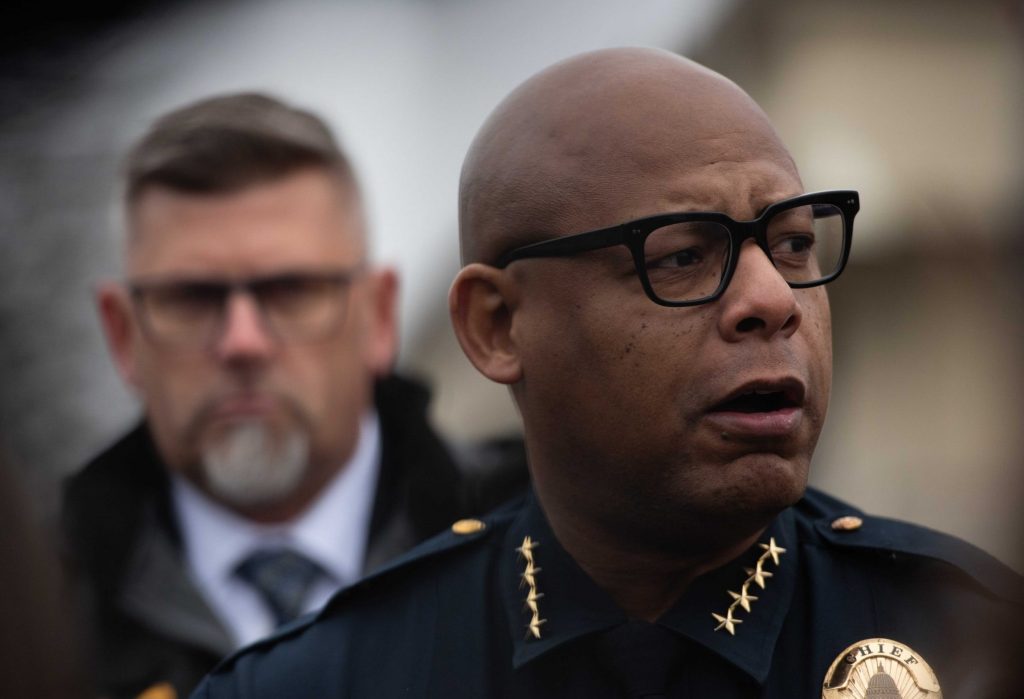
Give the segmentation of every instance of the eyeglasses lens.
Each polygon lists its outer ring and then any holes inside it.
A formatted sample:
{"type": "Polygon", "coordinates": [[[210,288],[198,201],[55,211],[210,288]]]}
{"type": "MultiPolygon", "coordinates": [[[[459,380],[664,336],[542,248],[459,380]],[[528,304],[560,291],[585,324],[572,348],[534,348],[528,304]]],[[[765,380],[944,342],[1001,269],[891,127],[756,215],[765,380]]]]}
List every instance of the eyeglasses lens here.
{"type": "Polygon", "coordinates": [[[142,313],[152,334],[161,341],[177,345],[193,344],[213,334],[220,323],[228,289],[224,284],[193,282],[176,282],[147,287],[138,294],[142,313]]]}
{"type": "Polygon", "coordinates": [[[649,234],[644,244],[644,256],[646,272],[652,290],[659,299],[672,302],[693,301],[711,296],[718,288],[727,265],[731,243],[729,230],[719,223],[700,221],[670,224],[656,229],[649,234]]]}
{"type": "MultiPolygon", "coordinates": [[[[258,307],[268,329],[282,340],[309,340],[327,335],[339,325],[344,309],[344,296],[341,292],[347,278],[339,276],[289,275],[254,281],[241,285],[241,289],[250,294],[258,307]]],[[[202,346],[221,333],[228,318],[229,297],[237,287],[221,282],[183,281],[157,284],[138,289],[137,296],[147,328],[158,342],[181,347],[202,346]]]]}
{"type": "MultiPolygon", "coordinates": [[[[724,224],[707,221],[688,221],[659,227],[650,233],[644,243],[645,270],[652,290],[659,299],[670,302],[695,302],[712,297],[718,290],[727,267],[732,246],[730,232],[724,224]]],[[[844,219],[841,209],[831,204],[807,204],[778,211],[766,224],[766,238],[772,261],[782,277],[793,285],[812,285],[832,276],[840,267],[844,250],[844,219]]]]}
{"type": "Polygon", "coordinates": [[[267,280],[253,285],[253,291],[271,326],[289,338],[310,339],[329,333],[336,325],[343,310],[342,280],[331,277],[293,276],[267,280]]]}
{"type": "Polygon", "coordinates": [[[844,240],[844,219],[841,209],[831,204],[809,204],[779,211],[767,224],[767,240],[773,262],[783,278],[792,284],[811,284],[830,277],[839,267],[842,259],[844,240]]]}

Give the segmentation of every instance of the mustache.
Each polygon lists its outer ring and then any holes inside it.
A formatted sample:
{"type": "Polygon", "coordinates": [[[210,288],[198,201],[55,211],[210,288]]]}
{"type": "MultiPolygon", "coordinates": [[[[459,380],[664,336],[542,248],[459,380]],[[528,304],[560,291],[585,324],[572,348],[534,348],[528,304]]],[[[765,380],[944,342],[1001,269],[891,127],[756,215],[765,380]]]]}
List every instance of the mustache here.
{"type": "Polygon", "coordinates": [[[203,398],[194,410],[185,426],[184,433],[185,438],[194,443],[200,436],[204,428],[212,421],[213,417],[224,403],[234,399],[250,397],[270,398],[284,413],[287,418],[308,433],[312,426],[312,421],[306,410],[294,396],[272,387],[255,387],[246,385],[221,388],[203,398]]]}

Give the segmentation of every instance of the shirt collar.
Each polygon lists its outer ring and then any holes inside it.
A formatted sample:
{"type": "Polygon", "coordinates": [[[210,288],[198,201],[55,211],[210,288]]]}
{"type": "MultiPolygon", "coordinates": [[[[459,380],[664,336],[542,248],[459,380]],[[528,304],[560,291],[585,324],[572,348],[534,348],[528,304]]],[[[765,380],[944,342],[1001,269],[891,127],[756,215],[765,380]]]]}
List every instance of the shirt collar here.
{"type": "MultiPolygon", "coordinates": [[[[754,546],[732,562],[695,580],[676,604],[656,623],[711,650],[762,684],[770,670],[773,651],[791,602],[796,579],[798,549],[792,510],[784,510],[774,521],[754,546]],[[728,591],[740,594],[746,582],[748,595],[758,598],[747,602],[750,612],[738,602],[730,614],[728,610],[735,600],[728,591]],[[761,571],[771,575],[762,577],[765,587],[761,588],[748,570],[757,572],[759,560],[761,571]],[[733,619],[734,635],[729,632],[713,614],[733,619]],[[772,541],[785,552],[777,552],[779,565],[765,548],[772,541]]],[[[499,569],[505,607],[513,642],[513,664],[516,669],[556,648],[588,634],[605,631],[628,620],[624,612],[599,588],[558,543],[535,497],[532,493],[505,536],[505,554],[499,569]],[[534,613],[526,599],[533,588],[540,636],[538,640],[529,629],[534,613]],[[528,560],[519,550],[527,536],[533,561],[532,585],[525,575],[528,560]]]]}
{"type": "Polygon", "coordinates": [[[328,483],[309,507],[294,520],[274,525],[259,524],[240,516],[211,499],[179,475],[172,474],[172,498],[181,529],[185,553],[191,568],[200,581],[215,585],[230,577],[237,564],[256,549],[283,546],[293,548],[318,563],[340,584],[347,584],[358,578],[362,570],[380,451],[379,422],[377,415],[373,413],[362,418],[357,445],[350,460],[328,483]]]}

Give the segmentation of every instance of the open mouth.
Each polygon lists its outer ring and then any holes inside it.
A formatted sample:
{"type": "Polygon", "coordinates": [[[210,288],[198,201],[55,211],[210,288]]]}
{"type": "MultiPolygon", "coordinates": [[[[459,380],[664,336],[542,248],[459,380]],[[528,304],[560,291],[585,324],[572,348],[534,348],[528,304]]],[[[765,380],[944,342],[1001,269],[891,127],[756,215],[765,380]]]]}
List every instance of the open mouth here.
{"type": "Polygon", "coordinates": [[[804,388],[798,381],[788,381],[779,383],[747,385],[734,392],[725,400],[712,407],[712,412],[757,413],[773,412],[790,408],[798,408],[803,404],[804,388]]]}

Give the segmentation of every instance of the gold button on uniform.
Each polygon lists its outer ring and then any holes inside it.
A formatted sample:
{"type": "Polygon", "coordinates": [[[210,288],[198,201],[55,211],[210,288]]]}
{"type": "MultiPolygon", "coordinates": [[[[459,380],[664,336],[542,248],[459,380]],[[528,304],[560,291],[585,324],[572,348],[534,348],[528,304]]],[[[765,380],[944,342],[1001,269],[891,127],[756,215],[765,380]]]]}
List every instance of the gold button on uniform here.
{"type": "Polygon", "coordinates": [[[831,523],[831,527],[833,530],[846,532],[858,530],[863,524],[863,520],[859,517],[851,515],[840,517],[831,523]]]}
{"type": "Polygon", "coordinates": [[[451,525],[451,529],[455,534],[466,535],[476,533],[482,530],[486,527],[485,523],[477,519],[461,519],[451,525]]]}
{"type": "Polygon", "coordinates": [[[136,699],[177,699],[177,694],[173,686],[165,682],[161,682],[150,687],[140,694],[136,699]]]}

